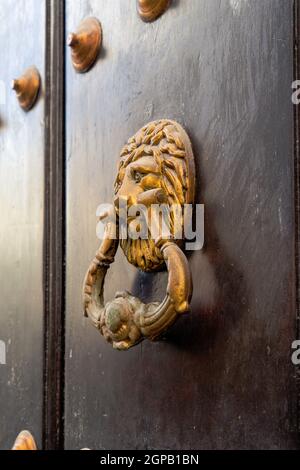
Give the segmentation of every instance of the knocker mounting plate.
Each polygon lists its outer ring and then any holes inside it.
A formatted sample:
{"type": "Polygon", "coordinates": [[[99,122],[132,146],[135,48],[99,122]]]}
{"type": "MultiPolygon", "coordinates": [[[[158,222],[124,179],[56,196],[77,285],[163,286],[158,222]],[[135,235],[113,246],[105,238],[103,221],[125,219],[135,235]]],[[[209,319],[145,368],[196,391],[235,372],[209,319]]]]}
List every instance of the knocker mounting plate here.
{"type": "MultiPolygon", "coordinates": [[[[83,287],[84,312],[104,337],[115,349],[125,350],[145,339],[155,340],[182,314],[188,311],[192,292],[192,279],[187,259],[180,247],[182,240],[178,236],[178,226],[183,224],[183,218],[175,218],[174,208],[180,209],[180,214],[186,204],[194,204],[195,180],[194,160],[191,143],[184,129],[175,121],[164,119],[151,122],[142,128],[129,140],[122,150],[114,190],[115,219],[110,219],[107,223],[103,240],[86,274],[83,287]],[[147,222],[147,232],[145,238],[129,236],[121,237],[120,245],[128,261],[145,272],[159,269],[166,265],[169,275],[166,295],[163,301],[145,304],[137,298],[126,292],[117,293],[113,300],[104,304],[103,294],[104,282],[107,270],[114,259],[119,243],[120,224],[124,222],[124,213],[119,209],[126,200],[125,222],[129,229],[131,224],[136,222],[137,217],[132,217],[132,208],[137,208],[144,211],[147,222]],[[162,219],[152,208],[159,209],[161,203],[170,209],[169,228],[170,236],[164,236],[162,219]]],[[[140,218],[136,226],[140,228],[140,218]]]]}

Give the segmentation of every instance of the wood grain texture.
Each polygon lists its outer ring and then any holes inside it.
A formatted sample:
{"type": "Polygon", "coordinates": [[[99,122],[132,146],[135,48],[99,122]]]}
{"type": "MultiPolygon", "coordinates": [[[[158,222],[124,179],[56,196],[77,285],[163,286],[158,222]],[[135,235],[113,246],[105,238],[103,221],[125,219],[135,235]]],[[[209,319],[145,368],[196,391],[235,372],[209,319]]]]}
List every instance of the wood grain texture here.
{"type": "MultiPolygon", "coordinates": [[[[66,17],[67,30],[72,31],[82,18],[90,15],[98,17],[103,27],[103,49],[97,62],[90,72],[82,76],[75,74],[69,56],[67,60],[67,264],[65,448],[125,449],[254,448],[293,448],[297,446],[296,423],[296,385],[290,360],[291,344],[296,335],[295,324],[296,301],[295,288],[293,110],[290,96],[293,77],[293,0],[178,0],[153,24],[145,24],[138,18],[133,0],[114,0],[113,5],[103,0],[68,0],[66,17]],[[119,152],[129,136],[149,120],[168,117],[180,122],[187,130],[193,143],[198,181],[198,200],[205,204],[206,214],[205,250],[189,254],[194,282],[194,292],[191,315],[180,320],[160,343],[144,343],[125,353],[111,350],[81,315],[81,286],[86,268],[99,243],[95,235],[96,209],[100,202],[111,202],[119,152]]],[[[142,274],[129,265],[120,253],[113,271],[109,272],[106,287],[107,298],[111,298],[115,291],[124,288],[148,301],[162,298],[166,282],[166,273],[142,274]]]]}
{"type": "Polygon", "coordinates": [[[7,354],[7,365],[0,365],[0,449],[9,449],[20,429],[28,428],[32,430],[40,447],[42,428],[43,365],[43,237],[44,185],[44,107],[42,90],[34,108],[27,114],[22,110],[10,85],[12,79],[18,76],[29,66],[35,64],[39,70],[44,84],[45,33],[45,2],[38,0],[7,0],[1,3],[0,17],[1,65],[1,84],[5,90],[5,98],[0,105],[0,186],[1,190],[0,207],[1,218],[0,245],[1,268],[0,273],[0,339],[6,342],[7,354]]]}

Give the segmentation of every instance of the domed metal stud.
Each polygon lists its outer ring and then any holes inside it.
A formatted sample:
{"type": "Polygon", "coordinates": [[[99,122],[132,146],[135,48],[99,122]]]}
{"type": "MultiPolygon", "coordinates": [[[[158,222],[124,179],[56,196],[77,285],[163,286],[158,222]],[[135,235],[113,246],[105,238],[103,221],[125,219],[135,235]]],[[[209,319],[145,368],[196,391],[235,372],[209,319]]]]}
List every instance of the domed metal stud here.
{"type": "Polygon", "coordinates": [[[29,431],[25,430],[20,433],[17,437],[13,446],[12,450],[28,450],[30,451],[37,450],[37,446],[35,440],[29,431]]]}
{"type": "Polygon", "coordinates": [[[71,50],[71,57],[73,65],[76,71],[80,73],[87,72],[95,62],[99,53],[102,43],[102,30],[101,25],[97,18],[92,17],[88,17],[81,22],[76,33],[69,33],[67,43],[71,50]]]}
{"type": "Polygon", "coordinates": [[[137,0],[137,9],[140,16],[143,21],[148,22],[154,21],[156,19],[167,9],[170,3],[170,0],[137,0]]]}
{"type": "Polygon", "coordinates": [[[11,86],[13,90],[15,90],[21,108],[27,111],[31,109],[36,101],[40,87],[40,82],[41,82],[39,73],[36,67],[32,66],[33,67],[28,68],[20,78],[13,80],[11,86]]]}

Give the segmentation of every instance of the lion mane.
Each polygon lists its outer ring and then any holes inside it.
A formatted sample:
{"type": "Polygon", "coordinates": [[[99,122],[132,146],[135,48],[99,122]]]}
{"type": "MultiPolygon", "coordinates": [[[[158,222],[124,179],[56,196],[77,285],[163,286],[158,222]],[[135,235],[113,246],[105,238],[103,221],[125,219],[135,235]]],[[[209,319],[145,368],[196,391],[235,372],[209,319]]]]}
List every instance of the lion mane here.
{"type": "MultiPolygon", "coordinates": [[[[193,202],[191,194],[189,194],[189,169],[187,165],[187,151],[186,146],[191,144],[188,139],[185,143],[182,138],[184,131],[180,132],[179,125],[173,121],[167,120],[158,120],[149,123],[142,128],[132,137],[128,141],[121,151],[117,176],[114,189],[116,195],[122,183],[126,167],[131,163],[136,161],[140,158],[146,156],[151,156],[155,161],[162,176],[162,186],[167,196],[167,201],[169,205],[177,204],[183,207],[185,203],[193,202]]],[[[121,246],[129,262],[145,271],[151,271],[162,268],[164,261],[161,251],[156,247],[153,239],[149,238],[147,240],[139,239],[135,240],[129,238],[121,240],[121,246]]],[[[171,213],[170,228],[173,235],[174,225],[171,213]]]]}

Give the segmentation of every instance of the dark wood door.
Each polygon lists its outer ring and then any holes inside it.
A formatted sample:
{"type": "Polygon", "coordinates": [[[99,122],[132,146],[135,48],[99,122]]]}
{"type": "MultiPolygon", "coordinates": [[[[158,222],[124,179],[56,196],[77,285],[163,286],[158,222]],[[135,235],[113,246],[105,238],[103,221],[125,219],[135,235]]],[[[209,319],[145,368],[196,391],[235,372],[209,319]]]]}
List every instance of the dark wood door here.
{"type": "Polygon", "coordinates": [[[1,5],[0,19],[1,63],[0,81],[1,85],[0,121],[0,207],[1,219],[0,244],[0,340],[4,342],[6,351],[6,364],[0,365],[0,448],[10,448],[17,434],[21,429],[28,428],[35,434],[39,446],[41,447],[42,427],[43,383],[43,326],[44,322],[43,283],[44,200],[44,109],[43,90],[32,112],[26,113],[20,108],[14,92],[10,87],[11,80],[17,78],[30,66],[34,65],[38,68],[44,84],[45,54],[45,2],[29,0],[5,0],[1,5]]]}
{"type": "MultiPolygon", "coordinates": [[[[297,46],[300,0],[172,0],[166,12],[153,23],[144,23],[137,14],[135,0],[2,0],[0,16],[1,61],[0,78],[0,194],[1,220],[0,243],[0,448],[10,448],[17,433],[25,427],[35,435],[39,448],[94,449],[297,449],[299,440],[297,372],[291,362],[291,345],[299,333],[298,263],[299,259],[299,110],[291,104],[292,81],[299,76],[299,54],[297,46]],[[194,285],[191,313],[179,319],[159,342],[146,341],[125,352],[115,351],[83,316],[81,292],[84,276],[99,244],[96,234],[98,204],[111,202],[120,151],[128,138],[149,121],[162,118],[176,120],[188,131],[194,150],[196,169],[196,202],[205,204],[205,248],[188,253],[194,285]],[[103,48],[94,66],[88,73],[78,74],[73,68],[66,43],[67,33],[75,30],[82,18],[95,15],[103,26],[103,48]],[[30,65],[38,67],[43,85],[34,109],[24,114],[8,84],[30,65]],[[7,354],[3,365],[3,346],[7,354]]],[[[105,297],[110,300],[118,290],[127,290],[146,302],[163,299],[167,281],[167,272],[143,273],[129,264],[120,250],[106,278],[105,297]]]]}
{"type": "MultiPolygon", "coordinates": [[[[96,16],[103,26],[103,48],[98,61],[90,72],[82,75],[75,73],[68,54],[66,64],[66,339],[65,408],[65,448],[129,449],[250,448],[295,448],[297,444],[296,382],[290,358],[292,341],[296,338],[296,305],[293,105],[291,101],[291,84],[293,80],[293,0],[187,0],[173,1],[166,13],[153,23],[146,24],[138,17],[134,0],[66,1],[66,28],[71,32],[85,16],[96,16]],[[111,200],[119,153],[126,140],[146,123],[159,118],[174,119],[183,125],[191,138],[196,158],[197,202],[205,203],[205,249],[190,254],[189,261],[194,279],[194,293],[191,313],[178,321],[159,343],[145,342],[126,352],[114,351],[82,316],[81,290],[84,274],[98,246],[95,230],[97,205],[111,200]]],[[[108,275],[106,294],[108,300],[118,290],[126,289],[148,301],[163,299],[167,273],[146,274],[134,269],[120,253],[108,275]]]]}

